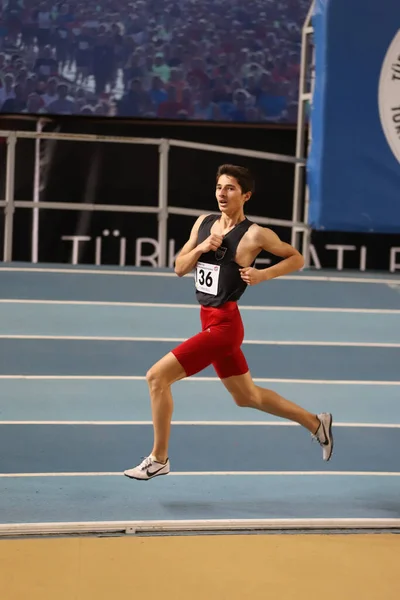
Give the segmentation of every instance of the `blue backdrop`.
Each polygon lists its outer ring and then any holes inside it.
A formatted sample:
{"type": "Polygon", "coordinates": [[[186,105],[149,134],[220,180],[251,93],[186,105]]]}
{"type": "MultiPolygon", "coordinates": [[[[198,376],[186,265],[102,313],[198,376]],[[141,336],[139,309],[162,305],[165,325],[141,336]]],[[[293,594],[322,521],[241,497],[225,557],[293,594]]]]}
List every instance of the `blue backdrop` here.
{"type": "Polygon", "coordinates": [[[313,138],[308,164],[308,180],[310,188],[310,219],[313,229],[336,231],[395,233],[400,230],[400,0],[316,0],[313,22],[315,33],[316,65],[316,83],[311,118],[313,138]]]}

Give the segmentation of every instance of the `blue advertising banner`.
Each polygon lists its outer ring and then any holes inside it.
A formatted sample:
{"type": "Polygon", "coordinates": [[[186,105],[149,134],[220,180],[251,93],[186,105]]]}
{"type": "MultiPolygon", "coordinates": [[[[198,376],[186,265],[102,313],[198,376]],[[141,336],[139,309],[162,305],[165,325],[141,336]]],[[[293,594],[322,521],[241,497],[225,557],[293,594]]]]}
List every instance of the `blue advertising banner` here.
{"type": "Polygon", "coordinates": [[[387,233],[400,233],[400,2],[396,0],[351,0],[316,0],[313,18],[315,34],[316,73],[315,88],[311,118],[313,138],[307,168],[310,193],[310,224],[316,230],[387,233]]]}

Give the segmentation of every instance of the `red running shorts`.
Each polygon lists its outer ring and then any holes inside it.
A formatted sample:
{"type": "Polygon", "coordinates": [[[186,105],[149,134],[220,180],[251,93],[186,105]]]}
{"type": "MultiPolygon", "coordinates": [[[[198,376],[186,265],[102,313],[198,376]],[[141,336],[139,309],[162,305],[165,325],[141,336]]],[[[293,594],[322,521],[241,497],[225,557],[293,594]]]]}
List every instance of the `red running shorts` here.
{"type": "Polygon", "coordinates": [[[221,379],[244,374],[249,370],[247,362],[240,347],[244,338],[244,329],[242,319],[236,302],[228,302],[218,308],[201,306],[200,315],[202,331],[173,349],[172,352],[182,366],[188,376],[194,375],[212,364],[220,380],[221,379]]]}

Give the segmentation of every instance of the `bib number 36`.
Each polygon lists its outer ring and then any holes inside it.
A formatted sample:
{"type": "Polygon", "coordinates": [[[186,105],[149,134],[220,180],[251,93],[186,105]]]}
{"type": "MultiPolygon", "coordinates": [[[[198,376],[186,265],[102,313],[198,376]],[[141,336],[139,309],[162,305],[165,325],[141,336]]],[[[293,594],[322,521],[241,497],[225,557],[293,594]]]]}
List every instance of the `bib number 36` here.
{"type": "Polygon", "coordinates": [[[200,269],[199,272],[199,283],[202,287],[205,284],[208,288],[212,287],[213,281],[212,277],[210,272],[205,273],[204,269],[200,269]]]}
{"type": "Polygon", "coordinates": [[[196,288],[200,291],[212,295],[217,295],[218,291],[218,285],[220,270],[220,266],[206,263],[202,263],[198,262],[196,268],[196,288]]]}

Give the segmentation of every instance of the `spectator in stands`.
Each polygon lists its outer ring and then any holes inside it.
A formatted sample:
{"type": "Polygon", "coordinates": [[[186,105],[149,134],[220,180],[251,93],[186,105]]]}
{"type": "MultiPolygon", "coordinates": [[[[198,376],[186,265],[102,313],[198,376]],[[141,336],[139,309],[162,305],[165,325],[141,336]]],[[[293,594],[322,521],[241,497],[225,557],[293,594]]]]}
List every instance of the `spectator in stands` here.
{"type": "Polygon", "coordinates": [[[58,98],[57,93],[57,79],[53,77],[48,82],[42,93],[42,98],[44,106],[47,109],[48,106],[58,98]]]}
{"type": "Polygon", "coordinates": [[[76,105],[74,101],[69,96],[69,89],[67,85],[62,83],[57,86],[57,99],[49,104],[47,107],[47,111],[48,113],[64,115],[71,115],[76,113],[76,105]]]}
{"type": "Polygon", "coordinates": [[[164,83],[169,83],[170,77],[171,69],[165,60],[164,54],[162,52],[158,52],[155,56],[154,63],[152,69],[152,73],[160,78],[164,83]]]}
{"type": "Polygon", "coordinates": [[[0,93],[0,109],[6,100],[10,99],[15,98],[14,84],[15,80],[13,73],[6,73],[2,78],[1,82],[0,93]]]}
{"type": "Polygon", "coordinates": [[[82,84],[86,83],[90,73],[92,64],[94,60],[93,51],[95,40],[89,28],[83,27],[75,37],[74,40],[74,54],[76,66],[76,81],[80,81],[82,84]]]}
{"type": "Polygon", "coordinates": [[[43,112],[44,104],[43,100],[37,92],[33,92],[28,95],[26,103],[26,108],[21,112],[31,114],[40,114],[43,112]]]}
{"type": "Polygon", "coordinates": [[[1,108],[1,112],[6,113],[20,113],[25,110],[26,106],[26,100],[23,86],[19,82],[13,86],[13,96],[8,98],[4,103],[1,108]]]}
{"type": "Polygon", "coordinates": [[[43,50],[39,52],[39,56],[35,62],[34,67],[34,72],[40,80],[44,80],[45,81],[52,77],[56,76],[58,73],[58,65],[57,60],[53,57],[51,46],[48,45],[43,48],[43,50]]]}
{"type": "Polygon", "coordinates": [[[209,121],[213,120],[213,116],[215,113],[216,104],[212,102],[212,97],[210,89],[204,89],[199,93],[199,97],[198,101],[194,103],[194,111],[193,118],[196,120],[204,120],[209,121]]]}
{"type": "Polygon", "coordinates": [[[183,104],[177,100],[177,92],[175,87],[172,86],[168,88],[167,96],[167,100],[161,103],[158,108],[157,115],[158,117],[166,119],[176,119],[180,111],[184,110],[183,104]]]}
{"type": "Polygon", "coordinates": [[[143,89],[141,79],[132,80],[130,88],[118,105],[118,114],[121,116],[140,116],[148,105],[148,94],[143,89]]]}
{"type": "Polygon", "coordinates": [[[163,84],[163,82],[159,76],[154,76],[152,79],[152,86],[149,93],[151,101],[157,110],[161,103],[168,101],[168,94],[163,84]]]}

